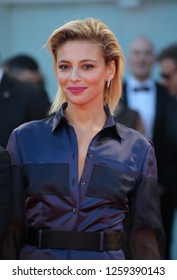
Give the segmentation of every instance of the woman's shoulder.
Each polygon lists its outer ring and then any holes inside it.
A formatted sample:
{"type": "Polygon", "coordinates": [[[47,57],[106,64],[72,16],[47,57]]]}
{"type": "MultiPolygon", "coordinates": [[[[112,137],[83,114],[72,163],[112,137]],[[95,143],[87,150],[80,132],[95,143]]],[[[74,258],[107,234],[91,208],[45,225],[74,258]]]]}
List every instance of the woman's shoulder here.
{"type": "Polygon", "coordinates": [[[43,131],[52,130],[53,116],[51,116],[44,119],[38,120],[36,120],[24,123],[16,128],[14,131],[17,135],[24,135],[28,134],[31,135],[37,132],[40,133],[43,131]]]}
{"type": "Polygon", "coordinates": [[[124,142],[127,143],[138,146],[141,148],[143,147],[148,149],[149,147],[153,146],[153,145],[152,141],[145,136],[145,135],[138,131],[132,128],[130,128],[122,124],[116,122],[116,125],[119,132],[120,130],[120,133],[124,142]]]}

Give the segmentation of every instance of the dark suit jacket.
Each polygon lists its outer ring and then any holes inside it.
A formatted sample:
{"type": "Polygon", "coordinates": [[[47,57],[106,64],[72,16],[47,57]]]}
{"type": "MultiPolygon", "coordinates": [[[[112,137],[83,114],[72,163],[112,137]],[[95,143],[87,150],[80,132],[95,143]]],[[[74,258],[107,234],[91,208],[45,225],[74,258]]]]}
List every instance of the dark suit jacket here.
{"type": "MultiPolygon", "coordinates": [[[[156,157],[157,159],[158,172],[159,182],[161,185],[164,185],[164,158],[165,160],[164,148],[166,144],[164,135],[167,133],[166,130],[165,121],[167,113],[167,105],[169,102],[170,98],[168,93],[166,89],[158,83],[156,83],[156,88],[157,96],[156,103],[155,118],[153,130],[153,138],[152,140],[154,145],[156,157]]],[[[123,92],[122,101],[124,106],[128,108],[127,99],[127,86],[126,82],[124,82],[123,87],[123,92]]]]}
{"type": "Polygon", "coordinates": [[[28,122],[34,120],[41,119],[45,117],[50,104],[48,97],[45,91],[41,88],[33,85],[18,81],[10,77],[6,74],[4,74],[0,83],[0,146],[6,147],[9,137],[13,129],[14,129],[23,123],[28,122]]]}
{"type": "Polygon", "coordinates": [[[0,251],[1,251],[3,240],[5,236],[11,214],[12,198],[12,189],[11,177],[10,162],[10,158],[7,151],[5,151],[1,146],[0,148],[0,251]]]}
{"type": "Polygon", "coordinates": [[[176,98],[170,98],[170,100],[168,103],[165,122],[166,132],[165,136],[164,134],[165,142],[164,150],[165,156],[164,165],[164,175],[163,177],[165,184],[169,186],[170,193],[171,197],[171,204],[172,202],[177,209],[177,100],[174,99],[176,98]]]}
{"type": "MultiPolygon", "coordinates": [[[[139,124],[141,121],[140,117],[138,112],[130,109],[126,107],[122,106],[121,110],[116,112],[114,115],[114,117],[115,121],[126,126],[130,128],[137,129],[139,124]]],[[[119,103],[119,107],[120,109],[120,105],[119,103]]]]}

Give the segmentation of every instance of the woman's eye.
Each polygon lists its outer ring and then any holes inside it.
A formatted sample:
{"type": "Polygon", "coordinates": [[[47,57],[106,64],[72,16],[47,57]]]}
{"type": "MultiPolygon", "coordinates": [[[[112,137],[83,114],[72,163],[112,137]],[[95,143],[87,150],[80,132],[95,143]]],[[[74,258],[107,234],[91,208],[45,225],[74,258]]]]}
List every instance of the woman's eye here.
{"type": "Polygon", "coordinates": [[[94,68],[94,65],[90,64],[86,64],[82,67],[85,69],[90,69],[94,68]]]}
{"type": "Polygon", "coordinates": [[[58,68],[64,70],[70,69],[69,68],[69,66],[67,65],[59,65],[58,68]]]}

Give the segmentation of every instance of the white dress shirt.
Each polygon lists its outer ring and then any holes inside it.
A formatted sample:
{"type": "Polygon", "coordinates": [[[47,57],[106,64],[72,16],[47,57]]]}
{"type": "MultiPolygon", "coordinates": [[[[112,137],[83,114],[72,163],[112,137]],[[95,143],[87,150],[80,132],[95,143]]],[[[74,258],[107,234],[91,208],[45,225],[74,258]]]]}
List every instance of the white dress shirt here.
{"type": "Polygon", "coordinates": [[[145,134],[148,138],[152,139],[153,135],[153,129],[156,110],[156,90],[155,83],[152,79],[148,79],[142,82],[141,82],[133,77],[130,77],[127,81],[127,99],[128,107],[131,109],[136,110],[139,114],[141,118],[144,128],[145,134]],[[136,90],[139,88],[143,88],[141,87],[146,87],[150,90],[136,90]]]}

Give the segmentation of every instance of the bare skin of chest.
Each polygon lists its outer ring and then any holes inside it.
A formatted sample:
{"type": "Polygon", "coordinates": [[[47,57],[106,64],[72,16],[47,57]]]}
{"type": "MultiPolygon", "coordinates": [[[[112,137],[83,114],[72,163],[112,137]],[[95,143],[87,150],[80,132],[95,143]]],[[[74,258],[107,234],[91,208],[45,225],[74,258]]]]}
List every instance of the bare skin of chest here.
{"type": "Polygon", "coordinates": [[[86,155],[88,150],[89,145],[94,136],[96,135],[97,131],[95,131],[84,133],[80,131],[77,131],[76,134],[77,134],[78,148],[78,178],[79,182],[82,175],[84,167],[86,155]]]}

